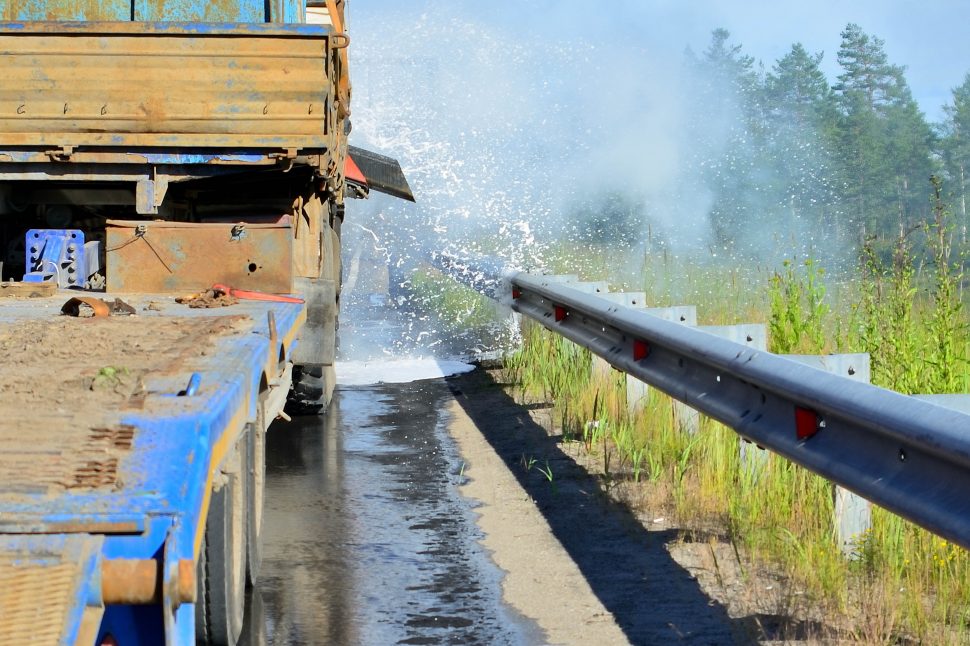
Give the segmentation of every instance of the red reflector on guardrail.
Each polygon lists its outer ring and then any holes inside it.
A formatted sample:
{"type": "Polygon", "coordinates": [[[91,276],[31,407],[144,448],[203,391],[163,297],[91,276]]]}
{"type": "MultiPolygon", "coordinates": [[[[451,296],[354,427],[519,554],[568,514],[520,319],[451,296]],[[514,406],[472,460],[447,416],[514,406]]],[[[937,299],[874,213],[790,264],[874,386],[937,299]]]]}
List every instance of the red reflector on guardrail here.
{"type": "Polygon", "coordinates": [[[650,347],[647,342],[639,339],[635,339],[633,345],[633,355],[634,361],[639,361],[647,357],[650,352],[650,347]]]}
{"type": "Polygon", "coordinates": [[[556,322],[560,322],[564,320],[567,316],[568,312],[566,308],[561,306],[554,306],[554,317],[556,322]]]}
{"type": "Polygon", "coordinates": [[[513,288],[512,291],[512,297],[513,299],[517,299],[521,297],[521,291],[517,289],[513,288]]]}
{"type": "Polygon", "coordinates": [[[810,438],[816,434],[819,429],[818,422],[818,415],[813,411],[799,407],[795,407],[796,436],[800,440],[810,438]]]}

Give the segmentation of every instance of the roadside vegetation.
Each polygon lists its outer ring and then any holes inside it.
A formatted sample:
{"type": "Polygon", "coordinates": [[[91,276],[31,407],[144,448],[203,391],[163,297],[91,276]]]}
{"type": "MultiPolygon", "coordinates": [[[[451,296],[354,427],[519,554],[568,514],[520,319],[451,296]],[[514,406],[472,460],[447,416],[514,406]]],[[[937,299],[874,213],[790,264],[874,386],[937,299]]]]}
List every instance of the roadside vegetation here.
{"type": "MultiPolygon", "coordinates": [[[[852,23],[843,30],[837,79],[825,79],[821,55],[796,44],[768,69],[758,65],[724,30],[715,30],[706,49],[685,59],[686,113],[691,132],[675,178],[649,166],[649,146],[642,159],[651,180],[646,187],[591,187],[589,203],[577,203],[561,225],[566,240],[541,246],[543,268],[609,282],[616,289],[644,291],[651,306],[696,305],[701,324],[766,323],[771,351],[782,353],[870,353],[872,383],[904,393],[970,393],[970,331],[964,291],[968,227],[966,167],[970,160],[970,73],[953,92],[942,123],[929,123],[911,93],[903,67],[890,63],[883,42],[852,23]]],[[[593,370],[590,353],[534,324],[523,324],[521,345],[504,360],[507,376],[522,400],[552,402],[552,424],[600,475],[605,489],[622,496],[646,513],[664,517],[688,539],[728,543],[744,576],[754,581],[762,565],[783,575],[787,617],[812,619],[835,632],[814,637],[877,644],[970,644],[970,558],[965,551],[880,509],[873,509],[871,530],[854,539],[852,558],[846,559],[833,530],[834,493],[832,484],[773,455],[742,460],[757,453],[731,430],[702,417],[696,434],[682,432],[685,410],[652,388],[641,409],[629,414],[623,375],[593,370]]],[[[472,291],[447,285],[449,278],[430,270],[418,273],[411,288],[424,309],[440,313],[458,329],[485,323],[493,311],[472,291]]],[[[523,456],[523,469],[541,471],[552,485],[554,470],[534,456],[523,456]]]]}
{"type": "MultiPolygon", "coordinates": [[[[625,375],[592,371],[590,353],[532,323],[523,323],[522,346],[506,358],[506,372],[521,398],[554,402],[554,425],[597,471],[608,491],[637,487],[641,496],[622,496],[650,509],[648,513],[673,518],[686,536],[713,536],[730,543],[740,562],[768,564],[786,580],[793,614],[823,619],[839,638],[866,643],[968,643],[970,636],[970,558],[967,552],[881,509],[873,508],[871,529],[854,540],[852,557],[846,560],[834,532],[834,485],[774,455],[745,459],[736,433],[703,417],[696,435],[681,431],[682,413],[670,399],[651,388],[646,404],[632,415],[627,411],[625,375]]],[[[648,258],[642,286],[651,304],[672,305],[699,297],[698,314],[704,324],[736,323],[739,311],[749,321],[767,322],[770,350],[779,353],[869,352],[873,383],[905,393],[970,393],[970,336],[964,301],[964,256],[954,245],[954,227],[935,180],[931,220],[896,236],[887,260],[869,239],[862,247],[855,280],[831,281],[823,268],[811,258],[790,258],[774,271],[760,270],[760,281],[703,263],[693,279],[686,270],[676,285],[667,280],[658,291],[657,265],[681,277],[669,257],[648,258]]],[[[607,275],[585,275],[586,280],[605,280],[607,275]]],[[[745,445],[750,457],[756,447],[745,445]]]]}
{"type": "Polygon", "coordinates": [[[410,275],[408,286],[408,304],[427,312],[434,312],[447,333],[465,333],[471,330],[477,331],[494,326],[496,319],[496,305],[494,301],[483,295],[458,283],[430,267],[420,267],[410,275]]]}

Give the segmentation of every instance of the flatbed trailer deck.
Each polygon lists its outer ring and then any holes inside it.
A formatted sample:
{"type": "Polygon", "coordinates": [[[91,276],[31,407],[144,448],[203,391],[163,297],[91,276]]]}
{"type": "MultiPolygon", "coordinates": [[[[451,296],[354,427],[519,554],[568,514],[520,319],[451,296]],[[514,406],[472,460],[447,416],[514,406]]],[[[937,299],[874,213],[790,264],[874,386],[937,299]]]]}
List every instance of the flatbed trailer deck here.
{"type": "Polygon", "coordinates": [[[307,313],[303,303],[242,301],[227,307],[196,310],[175,302],[174,295],[112,294],[133,307],[135,315],[88,318],[61,315],[61,305],[78,292],[64,290],[49,298],[0,298],[0,436],[0,634],[6,643],[68,644],[97,643],[109,632],[117,639],[130,623],[137,644],[154,632],[159,643],[194,643],[197,565],[204,556],[205,525],[214,494],[234,458],[252,472],[263,459],[249,460],[254,442],[283,409],[290,384],[291,356],[307,313]]]}

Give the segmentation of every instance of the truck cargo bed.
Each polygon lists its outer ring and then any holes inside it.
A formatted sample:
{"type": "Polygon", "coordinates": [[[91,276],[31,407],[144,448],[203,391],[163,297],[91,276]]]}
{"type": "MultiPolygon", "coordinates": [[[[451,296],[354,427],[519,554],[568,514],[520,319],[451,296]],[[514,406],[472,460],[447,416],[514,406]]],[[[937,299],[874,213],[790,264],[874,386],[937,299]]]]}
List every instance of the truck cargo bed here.
{"type": "Polygon", "coordinates": [[[328,74],[333,32],[327,25],[166,23],[136,22],[28,22],[0,24],[0,76],[6,79],[0,92],[0,146],[50,147],[70,152],[79,147],[125,147],[266,149],[320,151],[332,146],[337,106],[328,74]]]}

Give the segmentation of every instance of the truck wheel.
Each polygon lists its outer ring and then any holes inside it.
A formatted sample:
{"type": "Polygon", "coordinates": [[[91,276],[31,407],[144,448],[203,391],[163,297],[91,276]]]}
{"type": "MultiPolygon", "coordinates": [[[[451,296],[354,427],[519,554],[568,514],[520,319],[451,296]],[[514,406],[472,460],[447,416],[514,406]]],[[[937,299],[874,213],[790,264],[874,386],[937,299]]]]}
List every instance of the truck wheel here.
{"type": "Polygon", "coordinates": [[[263,601],[258,588],[254,588],[247,594],[245,612],[244,626],[239,642],[248,646],[266,646],[270,643],[268,639],[263,601]]]}
{"type": "Polygon", "coordinates": [[[247,532],[246,511],[247,501],[244,465],[248,465],[248,439],[242,437],[231,454],[227,456],[221,470],[222,485],[213,489],[207,518],[202,550],[197,567],[199,586],[196,608],[197,643],[209,646],[235,646],[242,629],[246,581],[246,536],[247,532]]]}
{"type": "Polygon", "coordinates": [[[249,480],[247,488],[247,558],[246,577],[248,586],[254,586],[258,578],[262,557],[262,531],[265,471],[265,444],[264,411],[261,403],[258,408],[258,416],[255,424],[251,425],[247,434],[248,446],[248,474],[249,480]]]}
{"type": "Polygon", "coordinates": [[[288,402],[288,409],[296,414],[307,415],[315,415],[325,412],[332,399],[335,383],[335,373],[332,364],[323,366],[294,366],[293,373],[293,383],[288,402]]]}

